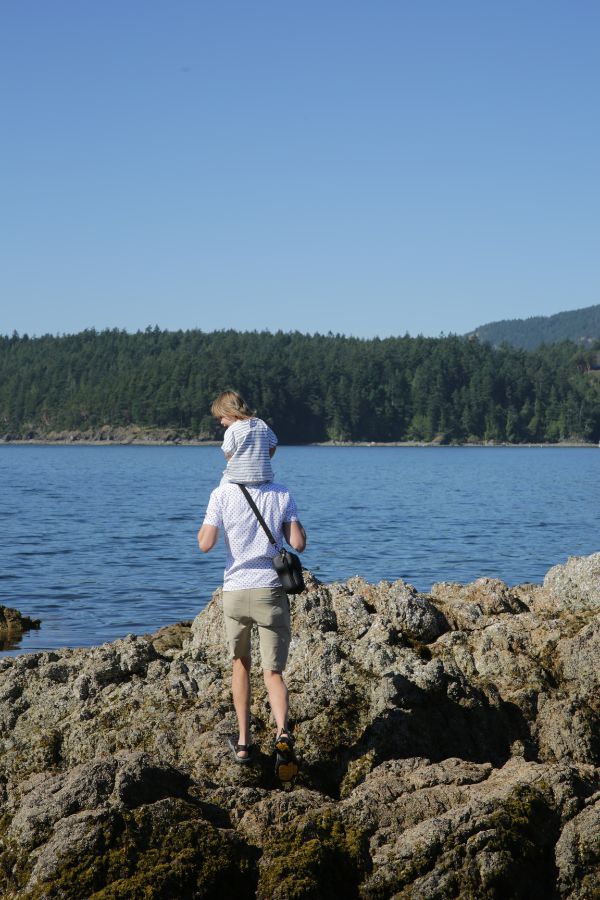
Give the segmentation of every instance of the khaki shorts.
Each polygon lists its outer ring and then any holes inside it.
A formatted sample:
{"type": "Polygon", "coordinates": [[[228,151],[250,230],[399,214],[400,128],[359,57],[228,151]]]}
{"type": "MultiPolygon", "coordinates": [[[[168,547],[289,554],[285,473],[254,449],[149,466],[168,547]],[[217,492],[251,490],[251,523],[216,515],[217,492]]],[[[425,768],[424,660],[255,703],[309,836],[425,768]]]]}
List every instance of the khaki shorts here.
{"type": "Polygon", "coordinates": [[[223,592],[223,606],[226,633],[231,653],[236,658],[251,656],[251,632],[254,622],[258,627],[262,665],[263,669],[281,672],[285,669],[291,637],[289,603],[287,596],[281,587],[266,587],[223,592]]]}

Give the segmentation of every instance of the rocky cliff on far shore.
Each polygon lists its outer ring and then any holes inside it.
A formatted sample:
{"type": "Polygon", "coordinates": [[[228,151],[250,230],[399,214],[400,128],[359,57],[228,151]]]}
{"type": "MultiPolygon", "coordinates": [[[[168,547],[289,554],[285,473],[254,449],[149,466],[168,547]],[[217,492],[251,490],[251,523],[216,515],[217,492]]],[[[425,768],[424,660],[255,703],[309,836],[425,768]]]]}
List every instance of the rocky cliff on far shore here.
{"type": "Polygon", "coordinates": [[[195,434],[185,429],[150,427],[132,425],[124,426],[105,425],[85,430],[43,430],[35,428],[27,428],[22,431],[0,434],[0,441],[7,443],[44,444],[122,444],[163,445],[192,443],[190,444],[210,444],[221,443],[211,439],[208,433],[195,434]]]}
{"type": "Polygon", "coordinates": [[[219,594],[197,618],[144,637],[129,637],[101,647],[29,654],[0,661],[0,895],[5,898],[281,898],[597,898],[600,875],[600,561],[599,553],[551,569],[542,586],[510,587],[486,578],[468,585],[438,584],[425,596],[403,582],[372,585],[359,578],[326,586],[309,577],[307,592],[292,600],[294,637],[287,677],[302,773],[294,791],[285,794],[274,782],[269,753],[272,729],[257,659],[253,673],[253,726],[261,754],[255,767],[236,766],[224,738],[235,731],[219,594]]]}

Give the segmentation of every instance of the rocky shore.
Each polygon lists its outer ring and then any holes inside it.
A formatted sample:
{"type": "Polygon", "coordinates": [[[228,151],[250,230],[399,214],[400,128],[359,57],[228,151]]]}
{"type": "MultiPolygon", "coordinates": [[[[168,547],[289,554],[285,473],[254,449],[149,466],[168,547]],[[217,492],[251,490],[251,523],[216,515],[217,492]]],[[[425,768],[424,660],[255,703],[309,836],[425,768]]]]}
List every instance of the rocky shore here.
{"type": "Polygon", "coordinates": [[[253,728],[262,754],[253,768],[234,765],[224,736],[235,731],[218,593],[193,623],[180,623],[148,636],[127,638],[96,648],[30,654],[0,660],[0,895],[4,898],[300,898],[597,898],[600,873],[600,559],[600,553],[550,569],[542,586],[511,587],[485,578],[468,585],[438,584],[425,596],[403,582],[370,584],[359,578],[323,585],[308,576],[308,591],[292,600],[294,639],[287,674],[296,739],[304,767],[295,789],[287,794],[274,785],[269,754],[272,731],[259,669],[254,669],[253,728]]]}
{"type": "Polygon", "coordinates": [[[220,445],[219,441],[211,440],[207,434],[194,434],[176,429],[135,426],[117,426],[105,425],[100,427],[86,430],[43,431],[38,429],[26,429],[22,431],[0,434],[0,442],[18,444],[52,444],[126,445],[131,444],[168,446],[180,444],[203,445],[220,445]]]}
{"type": "MultiPolygon", "coordinates": [[[[115,426],[105,425],[97,428],[85,430],[43,431],[36,429],[26,429],[22,431],[0,434],[0,443],[33,445],[37,444],[60,445],[96,445],[195,446],[220,446],[222,441],[212,439],[208,433],[195,434],[187,430],[136,426],[115,426]]],[[[434,447],[449,446],[478,447],[519,447],[540,448],[545,447],[590,448],[598,446],[592,442],[573,440],[564,440],[557,443],[509,443],[490,440],[477,442],[462,442],[446,441],[443,436],[428,442],[416,440],[379,442],[375,441],[340,441],[332,440],[314,443],[314,446],[333,447],[434,447]]]]}

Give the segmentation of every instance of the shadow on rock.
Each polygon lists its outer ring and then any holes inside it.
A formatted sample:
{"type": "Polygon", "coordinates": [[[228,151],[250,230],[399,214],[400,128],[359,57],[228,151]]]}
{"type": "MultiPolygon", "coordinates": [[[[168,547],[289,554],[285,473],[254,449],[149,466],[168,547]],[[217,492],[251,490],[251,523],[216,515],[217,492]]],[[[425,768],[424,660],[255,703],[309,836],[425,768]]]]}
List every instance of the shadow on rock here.
{"type": "Polygon", "coordinates": [[[543,586],[509,587],[489,578],[467,585],[440,584],[425,596],[403,582],[369,585],[360,577],[328,586],[308,577],[308,589],[293,601],[293,640],[286,674],[301,772],[294,791],[278,790],[270,748],[273,732],[258,654],[252,672],[254,738],[259,748],[255,766],[237,766],[223,738],[236,727],[230,687],[230,662],[224,640],[220,591],[194,623],[172,626],[149,638],[131,636],[101,647],[24,655],[0,660],[0,894],[10,900],[156,897],[161,898],[232,897],[283,900],[293,897],[432,898],[553,898],[587,900],[594,895],[600,871],[600,770],[598,766],[598,697],[600,693],[600,553],[552,569],[543,586]]]}

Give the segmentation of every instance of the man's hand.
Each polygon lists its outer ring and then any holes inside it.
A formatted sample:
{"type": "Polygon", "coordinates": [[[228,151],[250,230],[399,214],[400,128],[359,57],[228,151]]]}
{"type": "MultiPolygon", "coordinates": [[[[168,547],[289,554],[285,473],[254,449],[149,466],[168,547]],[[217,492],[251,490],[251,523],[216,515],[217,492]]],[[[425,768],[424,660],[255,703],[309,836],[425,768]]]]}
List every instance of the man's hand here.
{"type": "Polygon", "coordinates": [[[200,550],[205,553],[210,551],[216,544],[218,539],[219,530],[216,526],[205,524],[203,524],[198,533],[198,542],[200,550]]]}

